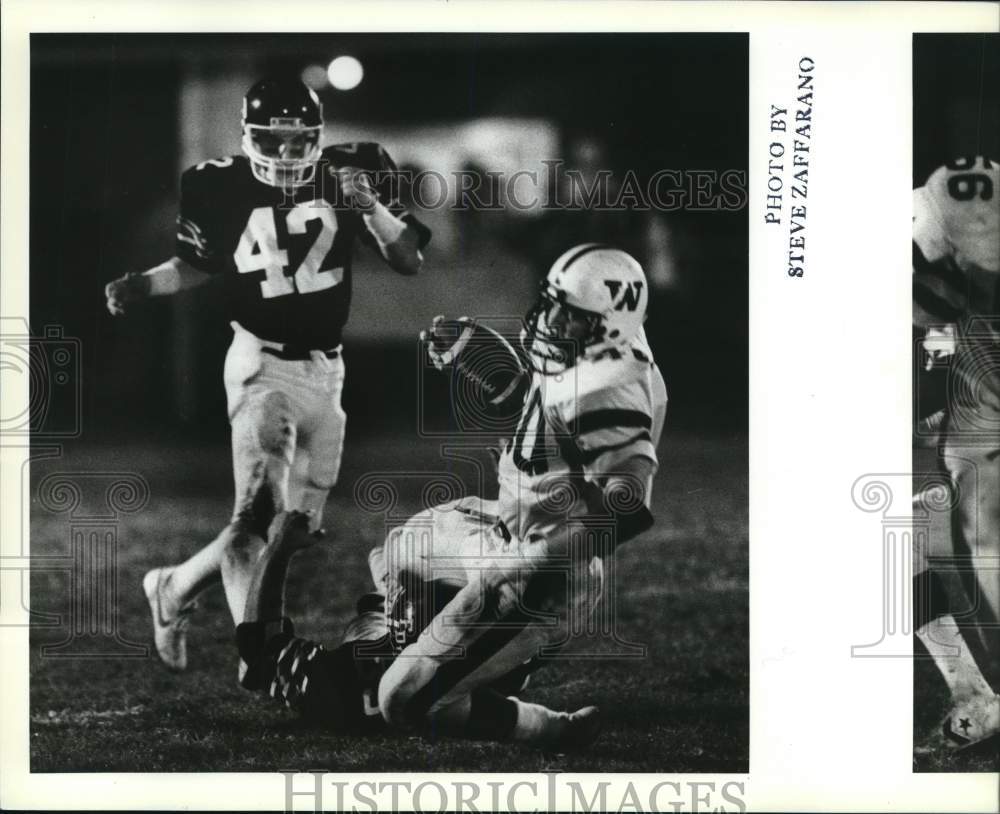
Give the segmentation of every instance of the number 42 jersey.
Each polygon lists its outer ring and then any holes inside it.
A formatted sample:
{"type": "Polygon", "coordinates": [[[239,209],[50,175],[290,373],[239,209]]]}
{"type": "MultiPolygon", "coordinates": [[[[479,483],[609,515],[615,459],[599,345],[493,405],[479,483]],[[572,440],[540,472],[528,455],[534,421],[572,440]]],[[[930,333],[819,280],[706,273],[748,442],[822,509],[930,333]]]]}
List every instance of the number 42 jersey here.
{"type": "Polygon", "coordinates": [[[177,256],[201,271],[222,275],[229,317],[260,338],[310,349],[328,349],[339,345],[350,307],[352,257],[356,238],[379,250],[361,215],[351,209],[341,197],[336,168],[354,167],[367,171],[383,205],[417,231],[421,248],[429,241],[430,232],[398,202],[399,174],[387,152],[376,143],[348,143],[325,147],[313,179],[289,192],[257,180],[245,155],[235,155],[203,162],[183,172],[176,244],[177,256]]]}

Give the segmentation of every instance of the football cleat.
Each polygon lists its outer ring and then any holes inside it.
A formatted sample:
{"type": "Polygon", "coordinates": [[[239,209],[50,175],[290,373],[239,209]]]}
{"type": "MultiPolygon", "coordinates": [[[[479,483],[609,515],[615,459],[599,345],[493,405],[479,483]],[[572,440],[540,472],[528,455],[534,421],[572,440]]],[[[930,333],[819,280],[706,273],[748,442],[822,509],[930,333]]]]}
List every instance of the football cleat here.
{"type": "Polygon", "coordinates": [[[187,665],[186,640],[186,629],[190,615],[198,606],[193,600],[169,617],[165,615],[163,607],[163,584],[172,569],[166,568],[155,568],[145,574],[142,584],[152,615],[155,645],[159,657],[168,668],[175,671],[183,671],[187,665]]]}
{"type": "Polygon", "coordinates": [[[601,729],[601,716],[599,708],[595,706],[588,706],[571,713],[561,713],[562,723],[552,735],[539,742],[539,746],[545,749],[555,751],[578,751],[588,748],[597,738],[601,729]]]}
{"type": "Polygon", "coordinates": [[[963,749],[995,737],[1000,733],[1000,695],[987,696],[978,695],[956,704],[942,722],[941,731],[944,738],[952,748],[963,749]]]}

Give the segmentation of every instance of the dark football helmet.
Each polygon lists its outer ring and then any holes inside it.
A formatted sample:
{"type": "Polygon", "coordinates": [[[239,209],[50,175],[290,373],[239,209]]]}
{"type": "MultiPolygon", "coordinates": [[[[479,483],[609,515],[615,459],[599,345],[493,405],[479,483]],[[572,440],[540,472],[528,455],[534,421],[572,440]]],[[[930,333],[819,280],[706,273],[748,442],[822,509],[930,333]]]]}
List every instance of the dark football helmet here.
{"type": "Polygon", "coordinates": [[[262,182],[276,187],[291,188],[311,181],[315,174],[321,151],[320,142],[323,126],[322,106],[316,93],[296,79],[267,78],[254,84],[244,97],[242,119],[242,148],[250,160],[254,176],[262,182]]]}

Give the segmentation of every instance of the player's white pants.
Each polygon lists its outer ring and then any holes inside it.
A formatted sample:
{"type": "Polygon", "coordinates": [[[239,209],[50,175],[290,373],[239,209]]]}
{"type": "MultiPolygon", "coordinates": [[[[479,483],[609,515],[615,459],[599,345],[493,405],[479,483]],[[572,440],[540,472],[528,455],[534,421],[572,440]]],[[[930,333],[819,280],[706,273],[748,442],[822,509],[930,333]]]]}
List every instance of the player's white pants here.
{"type": "Polygon", "coordinates": [[[234,322],[234,337],[226,358],[224,377],[231,428],[235,493],[234,519],[250,507],[263,486],[270,489],[276,510],[295,509],[314,512],[314,526],[318,527],[329,490],[336,484],[341,462],[346,416],[340,404],[345,372],[343,358],[329,359],[319,353],[311,360],[285,360],[262,352],[262,341],[234,322]]]}
{"type": "Polygon", "coordinates": [[[495,523],[495,502],[469,497],[420,512],[388,536],[384,547],[374,550],[369,560],[377,587],[386,592],[388,604],[400,589],[399,575],[406,570],[425,580],[443,580],[463,588],[413,643],[404,650],[382,678],[379,687],[380,708],[387,721],[395,726],[431,722],[447,725],[450,709],[455,708],[457,721],[466,714],[472,691],[492,684],[533,657],[551,655],[568,639],[571,620],[592,612],[601,596],[604,566],[598,557],[577,561],[570,556],[555,556],[545,540],[520,541],[506,538],[495,523]]]}

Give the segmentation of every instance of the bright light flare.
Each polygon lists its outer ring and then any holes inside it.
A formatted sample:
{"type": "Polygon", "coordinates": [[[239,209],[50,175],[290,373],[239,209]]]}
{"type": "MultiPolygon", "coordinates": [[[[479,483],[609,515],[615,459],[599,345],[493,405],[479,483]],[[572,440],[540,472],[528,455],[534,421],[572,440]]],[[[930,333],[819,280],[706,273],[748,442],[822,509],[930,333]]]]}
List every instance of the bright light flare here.
{"type": "Polygon", "coordinates": [[[308,66],[302,71],[301,78],[304,84],[313,90],[318,92],[325,88],[328,84],[327,68],[319,64],[313,64],[308,66]]]}
{"type": "Polygon", "coordinates": [[[331,85],[338,90],[346,91],[357,87],[363,79],[363,69],[360,61],[353,57],[344,55],[337,57],[331,61],[327,69],[327,76],[331,85]]]}

